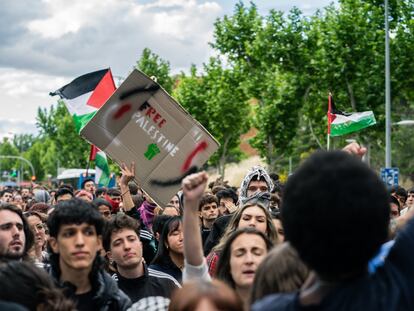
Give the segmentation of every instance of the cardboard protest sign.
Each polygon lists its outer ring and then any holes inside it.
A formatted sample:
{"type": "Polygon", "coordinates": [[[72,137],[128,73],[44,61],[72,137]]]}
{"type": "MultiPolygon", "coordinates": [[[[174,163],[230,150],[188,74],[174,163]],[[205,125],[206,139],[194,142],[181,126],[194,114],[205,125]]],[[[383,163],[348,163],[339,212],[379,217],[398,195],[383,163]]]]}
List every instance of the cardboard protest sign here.
{"type": "Polygon", "coordinates": [[[134,70],[83,129],[80,134],[87,140],[102,150],[119,165],[123,162],[129,165],[133,160],[136,164],[135,177],[142,188],[161,206],[165,205],[180,188],[182,178],[186,175],[199,169],[219,147],[218,142],[165,91],[154,81],[138,70],[134,70]]]}

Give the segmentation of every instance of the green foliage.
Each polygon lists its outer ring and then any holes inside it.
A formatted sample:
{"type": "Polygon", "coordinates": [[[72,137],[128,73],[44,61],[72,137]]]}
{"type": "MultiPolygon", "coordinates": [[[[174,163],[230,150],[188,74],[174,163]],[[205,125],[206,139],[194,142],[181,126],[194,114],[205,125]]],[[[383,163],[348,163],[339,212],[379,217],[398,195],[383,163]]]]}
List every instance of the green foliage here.
{"type": "Polygon", "coordinates": [[[148,48],[145,48],[142,53],[141,57],[136,64],[136,68],[142,71],[147,75],[151,77],[155,77],[158,83],[169,93],[173,92],[172,91],[174,81],[170,76],[170,66],[169,62],[162,59],[148,48]]]}

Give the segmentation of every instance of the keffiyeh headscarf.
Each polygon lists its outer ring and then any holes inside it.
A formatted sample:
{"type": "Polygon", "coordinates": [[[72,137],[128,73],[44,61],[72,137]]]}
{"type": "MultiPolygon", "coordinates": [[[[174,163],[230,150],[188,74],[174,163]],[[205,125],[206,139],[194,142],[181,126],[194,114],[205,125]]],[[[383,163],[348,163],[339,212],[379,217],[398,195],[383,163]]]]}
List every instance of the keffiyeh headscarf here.
{"type": "Polygon", "coordinates": [[[259,166],[255,166],[250,169],[250,170],[246,175],[243,180],[240,187],[240,193],[239,202],[244,202],[247,198],[247,194],[248,186],[250,183],[253,177],[256,176],[255,180],[259,180],[263,176],[268,186],[269,192],[273,189],[273,183],[269,175],[263,167],[259,166]]]}

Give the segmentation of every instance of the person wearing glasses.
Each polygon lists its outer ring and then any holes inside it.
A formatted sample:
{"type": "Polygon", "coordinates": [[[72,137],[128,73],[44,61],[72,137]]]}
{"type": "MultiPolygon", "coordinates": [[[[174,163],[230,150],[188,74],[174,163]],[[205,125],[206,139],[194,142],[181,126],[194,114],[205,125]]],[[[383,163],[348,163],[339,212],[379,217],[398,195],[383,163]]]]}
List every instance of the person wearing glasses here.
{"type": "Polygon", "coordinates": [[[25,216],[33,232],[35,237],[35,241],[34,246],[31,250],[30,253],[32,259],[37,266],[42,268],[47,260],[48,256],[47,252],[45,251],[47,239],[46,228],[45,221],[47,220],[47,216],[38,212],[34,211],[24,212],[24,216],[25,216]]]}

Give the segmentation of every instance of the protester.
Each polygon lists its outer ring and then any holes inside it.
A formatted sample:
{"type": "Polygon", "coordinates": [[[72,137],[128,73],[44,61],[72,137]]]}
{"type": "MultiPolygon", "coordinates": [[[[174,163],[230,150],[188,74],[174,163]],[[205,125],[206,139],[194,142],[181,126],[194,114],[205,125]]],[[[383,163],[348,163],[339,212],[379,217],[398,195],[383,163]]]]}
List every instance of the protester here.
{"type": "Polygon", "coordinates": [[[3,203],[11,203],[13,199],[13,191],[10,189],[4,189],[0,194],[0,201],[3,203]]]}
{"type": "Polygon", "coordinates": [[[238,199],[237,193],[232,189],[231,188],[227,188],[219,191],[215,194],[218,200],[218,204],[220,212],[220,215],[226,215],[234,213],[237,207],[238,199]]]}
{"type": "Polygon", "coordinates": [[[43,264],[47,262],[48,256],[46,250],[47,235],[46,234],[46,225],[45,223],[47,219],[47,215],[34,211],[24,212],[24,216],[25,216],[33,232],[35,237],[35,241],[34,246],[30,252],[30,257],[39,267],[43,267],[43,264]]]}
{"type": "Polygon", "coordinates": [[[73,192],[71,189],[64,187],[62,187],[57,190],[55,194],[55,200],[56,204],[60,203],[60,202],[72,199],[74,196],[73,192]]]}
{"type": "MultiPolygon", "coordinates": [[[[251,310],[303,310],[307,309],[340,310],[412,310],[414,306],[414,297],[410,291],[413,286],[414,270],[412,259],[414,222],[412,213],[399,218],[400,231],[382,266],[370,275],[367,268],[368,262],[378,251],[380,247],[388,238],[390,215],[388,195],[383,183],[374,172],[357,158],[340,151],[334,152],[320,152],[313,155],[289,178],[284,192],[282,214],[286,238],[297,251],[302,260],[316,273],[298,293],[271,295],[256,303],[251,310]],[[302,198],[306,193],[306,201],[302,198]]],[[[354,144],[353,148],[358,152],[359,146],[354,144]]]]}
{"type": "MultiPolygon", "coordinates": [[[[267,238],[265,234],[252,227],[246,227],[232,232],[227,238],[222,250],[217,272],[217,277],[236,291],[239,297],[243,302],[243,310],[249,310],[249,292],[254,279],[255,271],[258,266],[272,246],[272,242],[267,238]]],[[[207,271],[207,265],[203,253],[201,237],[196,223],[198,207],[204,190],[206,186],[208,178],[206,172],[186,176],[182,183],[184,195],[184,232],[185,236],[184,243],[185,260],[184,273],[184,282],[196,279],[206,281],[210,281],[211,279],[207,271]]]]}
{"type": "Polygon", "coordinates": [[[221,255],[221,253],[230,235],[237,229],[245,228],[249,227],[254,228],[263,233],[275,244],[278,243],[278,236],[268,209],[270,202],[270,195],[266,193],[268,196],[264,197],[262,193],[258,193],[245,200],[246,204],[238,209],[231,219],[222,238],[207,257],[210,275],[214,276],[215,274],[217,263],[221,255]]]}
{"type": "Polygon", "coordinates": [[[51,268],[50,273],[60,287],[65,289],[66,295],[76,303],[78,310],[126,310],[131,304],[130,300],[117,286],[115,281],[102,269],[103,261],[99,254],[102,247],[102,233],[104,221],[99,212],[89,203],[79,199],[72,199],[58,204],[54,212],[50,214],[47,223],[50,235],[49,243],[52,250],[50,257],[51,268]]]}
{"type": "Polygon", "coordinates": [[[110,203],[105,200],[101,198],[96,198],[92,203],[97,207],[99,212],[103,217],[104,219],[109,220],[110,220],[112,215],[111,213],[111,209],[112,207],[110,203]]]}
{"type": "Polygon", "coordinates": [[[219,216],[218,201],[217,197],[214,195],[209,193],[205,193],[202,197],[199,204],[199,210],[201,230],[203,246],[210,232],[214,222],[219,216]]]}
{"type": "Polygon", "coordinates": [[[179,212],[173,205],[169,205],[169,204],[163,208],[160,215],[175,216],[180,216],[179,212]]]}
{"type": "Polygon", "coordinates": [[[182,279],[182,270],[184,266],[183,243],[183,236],[182,221],[180,217],[176,216],[166,221],[158,244],[158,250],[154,258],[149,267],[152,269],[160,271],[169,274],[181,283],[182,279]]]}
{"type": "Polygon", "coordinates": [[[21,210],[15,206],[10,204],[2,204],[0,207],[0,260],[14,260],[29,259],[29,251],[32,247],[34,243],[34,235],[28,223],[21,210]]]}
{"type": "MultiPolygon", "coordinates": [[[[245,200],[252,196],[256,194],[263,193],[268,193],[273,188],[273,184],[271,179],[267,173],[262,167],[258,166],[253,166],[247,173],[241,183],[240,190],[239,204],[243,204],[245,200]]],[[[221,217],[216,220],[206,241],[204,244],[204,252],[207,256],[211,251],[219,242],[232,216],[230,215],[226,215],[221,217]]]]}
{"type": "Polygon", "coordinates": [[[119,214],[114,216],[107,226],[103,238],[103,244],[109,258],[114,262],[116,269],[115,277],[118,281],[119,288],[126,293],[134,303],[145,297],[150,296],[160,296],[169,298],[173,290],[177,288],[179,284],[174,282],[170,276],[147,268],[142,256],[142,244],[139,238],[139,223],[134,219],[124,214],[119,214]]]}
{"type": "Polygon", "coordinates": [[[81,187],[82,189],[88,192],[92,195],[92,201],[95,196],[96,186],[94,180],[90,178],[87,178],[82,182],[81,187]]]}
{"type": "Polygon", "coordinates": [[[92,193],[86,190],[80,190],[80,191],[76,193],[75,197],[86,201],[88,202],[92,202],[93,201],[93,197],[92,193]]]}
{"type": "Polygon", "coordinates": [[[45,271],[26,262],[13,261],[6,264],[0,264],[0,300],[5,301],[18,303],[31,311],[37,311],[41,310],[48,311],[76,311],[75,305],[71,300],[67,299],[61,291],[54,284],[45,271]]]}

